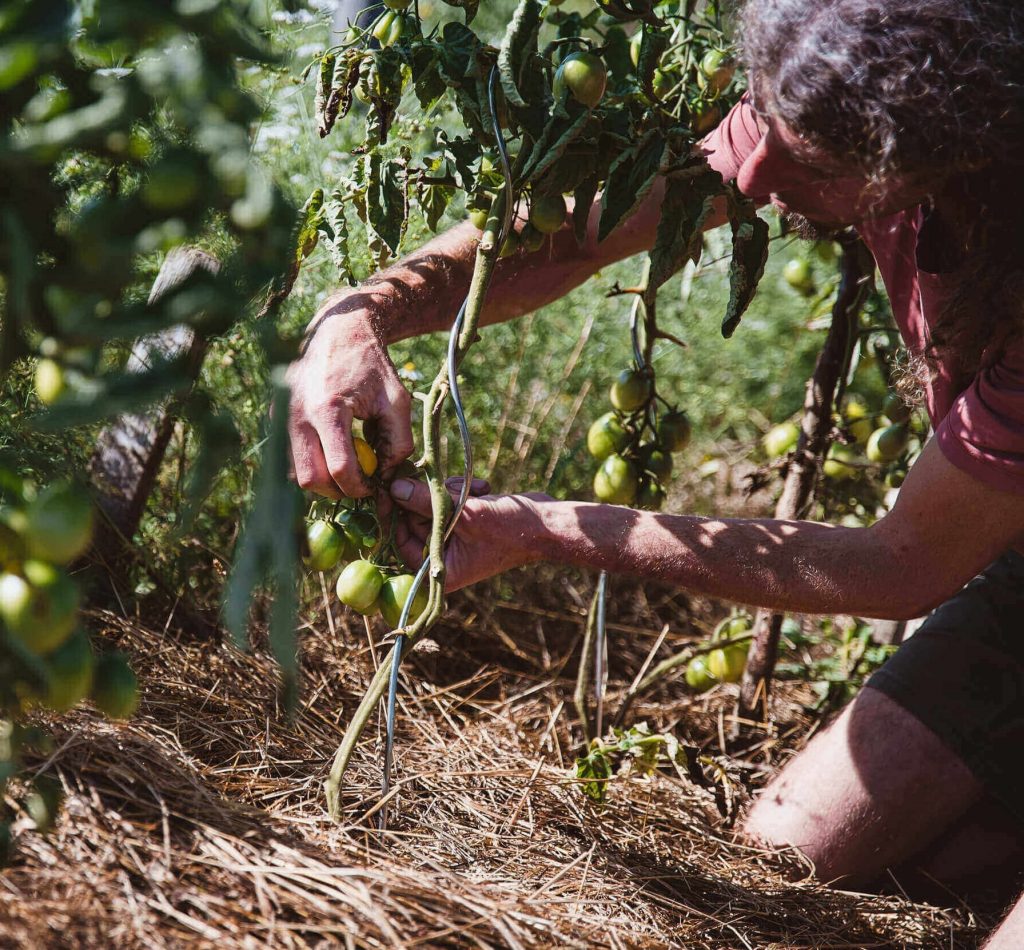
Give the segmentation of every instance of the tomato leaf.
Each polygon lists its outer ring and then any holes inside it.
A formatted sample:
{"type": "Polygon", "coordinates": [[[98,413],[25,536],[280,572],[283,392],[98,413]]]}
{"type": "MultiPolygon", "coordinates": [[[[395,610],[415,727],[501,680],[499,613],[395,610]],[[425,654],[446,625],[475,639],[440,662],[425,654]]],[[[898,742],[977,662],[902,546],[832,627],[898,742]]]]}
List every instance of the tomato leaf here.
{"type": "Polygon", "coordinates": [[[767,222],[757,216],[754,203],[742,195],[732,182],[726,190],[730,223],[732,231],[733,251],[729,271],[730,295],[722,327],[722,334],[726,339],[732,336],[753,296],[764,269],[768,254],[769,230],[767,222]]]}
{"type": "Polygon", "coordinates": [[[340,191],[334,191],[324,205],[321,227],[324,242],[340,277],[344,279],[353,287],[356,283],[352,270],[348,241],[348,226],[344,211],[342,196],[340,191]]]}
{"type": "Polygon", "coordinates": [[[598,234],[598,241],[604,240],[621,221],[629,217],[642,202],[655,182],[665,149],[665,140],[660,130],[653,129],[645,133],[635,145],[621,154],[611,165],[604,188],[598,234]]]}
{"type": "Polygon", "coordinates": [[[383,160],[379,153],[374,152],[366,156],[366,181],[365,204],[367,226],[383,243],[391,256],[396,256],[405,230],[408,213],[407,190],[407,160],[383,160]]]}
{"type": "Polygon", "coordinates": [[[664,32],[650,29],[646,25],[643,29],[636,73],[641,86],[647,96],[654,99],[653,80],[654,74],[661,61],[663,55],[669,44],[669,35],[664,32]]]}
{"type": "Polygon", "coordinates": [[[524,78],[524,71],[532,65],[532,55],[537,51],[537,42],[541,21],[541,7],[537,0],[520,0],[506,31],[498,56],[498,65],[501,84],[508,102],[512,105],[524,109],[528,104],[520,92],[520,86],[524,78]]]}

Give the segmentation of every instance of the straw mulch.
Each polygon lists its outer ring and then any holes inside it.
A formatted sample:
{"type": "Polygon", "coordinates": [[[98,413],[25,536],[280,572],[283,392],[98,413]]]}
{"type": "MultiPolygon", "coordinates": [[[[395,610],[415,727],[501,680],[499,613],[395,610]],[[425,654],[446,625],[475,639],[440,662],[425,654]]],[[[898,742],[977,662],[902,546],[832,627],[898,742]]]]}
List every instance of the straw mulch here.
{"type": "MultiPolygon", "coordinates": [[[[792,857],[771,856],[737,843],[716,813],[709,794],[672,775],[616,777],[607,806],[590,805],[569,777],[573,756],[571,694],[586,594],[564,581],[541,585],[522,577],[455,598],[453,617],[438,634],[441,650],[416,654],[403,674],[396,771],[399,784],[386,837],[373,832],[379,774],[377,729],[366,739],[346,783],[347,824],[335,826],[326,819],[320,787],[343,728],[376,662],[359,618],[313,609],[303,634],[303,683],[299,714],[291,722],[277,705],[275,667],[261,651],[248,655],[222,643],[198,642],[172,627],[95,611],[90,624],[101,636],[130,652],[144,688],[143,706],[134,721],[112,725],[86,708],[47,722],[57,741],[52,755],[36,764],[61,778],[67,793],[66,813],[48,838],[23,828],[15,864],[0,875],[0,945],[24,947],[670,947],[977,947],[983,930],[968,912],[825,889],[792,857]]],[[[668,619],[671,629],[657,656],[706,634],[710,613],[669,593],[657,598],[622,582],[612,610],[612,699],[636,674],[668,619]]],[[[697,700],[675,680],[636,708],[634,716],[718,753],[732,699],[723,688],[697,700]]],[[[800,704],[810,696],[805,686],[782,688],[776,701],[778,731],[736,765],[756,787],[815,724],[800,704]]]]}

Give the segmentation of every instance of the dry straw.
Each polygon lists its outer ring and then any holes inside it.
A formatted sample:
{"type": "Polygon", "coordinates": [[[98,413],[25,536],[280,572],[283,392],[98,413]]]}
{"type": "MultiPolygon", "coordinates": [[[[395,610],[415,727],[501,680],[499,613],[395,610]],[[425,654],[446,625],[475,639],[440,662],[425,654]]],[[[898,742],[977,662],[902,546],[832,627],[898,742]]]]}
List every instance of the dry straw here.
{"type": "MultiPolygon", "coordinates": [[[[87,709],[50,721],[57,747],[38,764],[60,777],[68,794],[66,813],[49,838],[27,830],[19,834],[17,863],[0,875],[0,947],[183,947],[694,947],[974,947],[983,932],[968,912],[825,889],[794,858],[767,855],[737,843],[717,817],[708,794],[672,776],[615,779],[607,807],[589,805],[569,778],[573,749],[568,716],[582,625],[581,594],[570,585],[551,583],[497,599],[464,594],[437,634],[442,650],[416,653],[402,673],[395,795],[390,830],[383,841],[372,831],[378,781],[378,735],[367,735],[347,779],[344,825],[327,820],[320,788],[343,726],[374,670],[363,629],[343,614],[333,638],[321,613],[303,631],[304,694],[298,716],[290,722],[276,703],[274,666],[263,653],[247,654],[102,612],[91,615],[91,626],[131,654],[145,691],[140,715],[128,724],[109,724],[87,709]]],[[[610,705],[637,673],[670,618],[658,658],[704,634],[700,618],[672,593],[649,601],[639,589],[620,584],[608,625],[614,644],[610,705]]],[[[733,696],[691,699],[677,681],[637,705],[633,715],[692,742],[715,744],[733,696]]],[[[736,764],[761,785],[782,753],[797,746],[813,723],[800,713],[802,687],[784,689],[777,710],[786,727],[736,764]]]]}

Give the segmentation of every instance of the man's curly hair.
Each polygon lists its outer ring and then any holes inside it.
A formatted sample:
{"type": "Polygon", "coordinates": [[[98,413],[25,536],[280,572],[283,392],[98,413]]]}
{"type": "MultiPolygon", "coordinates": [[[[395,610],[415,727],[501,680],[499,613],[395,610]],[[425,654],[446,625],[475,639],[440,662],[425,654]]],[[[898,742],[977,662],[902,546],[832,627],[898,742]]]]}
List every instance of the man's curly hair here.
{"type": "Polygon", "coordinates": [[[1024,246],[1019,223],[1024,217],[1024,4],[1016,0],[747,0],[740,12],[740,37],[755,106],[768,117],[781,121],[812,150],[858,168],[877,186],[895,178],[918,183],[969,211],[967,215],[937,221],[937,229],[952,256],[950,297],[933,330],[929,354],[947,361],[965,379],[998,355],[1007,341],[1024,330],[1024,246]]]}

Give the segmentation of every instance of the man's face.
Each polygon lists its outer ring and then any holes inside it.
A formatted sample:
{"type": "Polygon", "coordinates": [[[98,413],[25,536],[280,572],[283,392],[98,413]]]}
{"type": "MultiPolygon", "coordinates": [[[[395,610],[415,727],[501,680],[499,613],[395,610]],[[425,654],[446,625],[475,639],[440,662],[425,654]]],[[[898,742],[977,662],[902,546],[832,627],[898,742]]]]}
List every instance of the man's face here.
{"type": "Polygon", "coordinates": [[[755,197],[771,195],[771,200],[799,235],[811,239],[825,238],[848,226],[869,218],[882,218],[918,204],[927,198],[930,189],[901,180],[878,183],[870,182],[854,162],[837,162],[833,157],[814,150],[779,121],[769,118],[765,135],[739,171],[738,186],[744,194],[755,197]]]}

